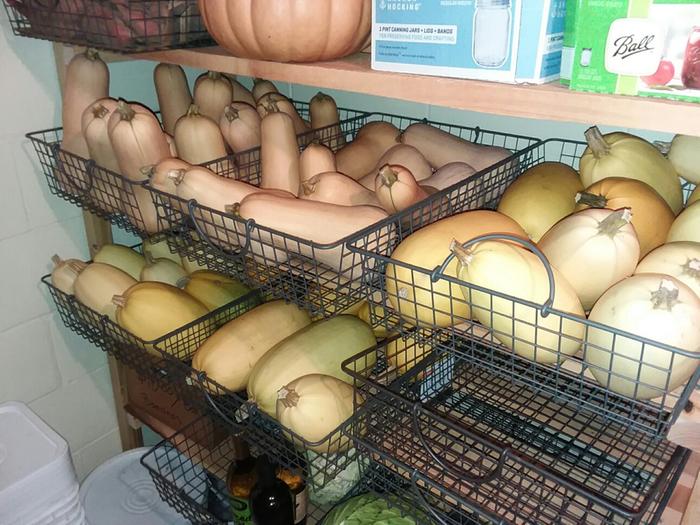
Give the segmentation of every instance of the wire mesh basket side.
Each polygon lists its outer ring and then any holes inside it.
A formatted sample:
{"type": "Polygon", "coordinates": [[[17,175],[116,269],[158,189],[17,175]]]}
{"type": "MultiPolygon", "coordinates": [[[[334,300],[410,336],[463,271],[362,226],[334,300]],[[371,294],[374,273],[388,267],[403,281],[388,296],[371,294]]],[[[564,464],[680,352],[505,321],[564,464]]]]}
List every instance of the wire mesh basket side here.
{"type": "Polygon", "coordinates": [[[356,384],[368,401],[357,412],[356,440],[359,448],[402,468],[405,476],[417,471],[423,479],[478,508],[484,508],[508,522],[517,522],[516,517],[525,517],[538,523],[579,523],[585,517],[585,523],[633,523],[647,512],[659,489],[687,456],[684,449],[590,415],[553,402],[540,392],[527,391],[495,375],[470,365],[449,349],[439,348],[428,331],[405,338],[398,338],[346,361],[343,368],[356,378],[356,384]]]}
{"type": "Polygon", "coordinates": [[[128,53],[215,45],[203,23],[196,0],[185,0],[178,2],[167,0],[130,0],[118,3],[109,3],[93,0],[68,0],[44,2],[37,0],[3,0],[14,35],[43,39],[69,44],[104,49],[117,52],[128,53]]]}

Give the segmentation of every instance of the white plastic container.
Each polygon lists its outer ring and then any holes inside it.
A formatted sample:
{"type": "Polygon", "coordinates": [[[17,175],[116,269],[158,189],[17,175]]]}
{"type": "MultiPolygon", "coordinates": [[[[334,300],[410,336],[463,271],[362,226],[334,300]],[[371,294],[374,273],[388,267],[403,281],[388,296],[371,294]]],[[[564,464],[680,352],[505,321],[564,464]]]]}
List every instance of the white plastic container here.
{"type": "Polygon", "coordinates": [[[62,516],[76,520],[82,512],[74,506],[78,483],[66,441],[54,431],[24,404],[19,402],[0,403],[0,523],[30,525],[34,523],[50,524],[61,523],[62,516]],[[55,513],[56,518],[51,518],[51,513],[55,513]]]}

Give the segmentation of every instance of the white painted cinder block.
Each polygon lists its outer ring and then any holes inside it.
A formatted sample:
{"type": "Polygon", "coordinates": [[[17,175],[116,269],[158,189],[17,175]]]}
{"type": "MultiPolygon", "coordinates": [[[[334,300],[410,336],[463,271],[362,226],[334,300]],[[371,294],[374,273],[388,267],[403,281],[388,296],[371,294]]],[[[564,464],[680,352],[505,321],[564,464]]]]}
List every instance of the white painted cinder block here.
{"type": "Polygon", "coordinates": [[[76,470],[78,477],[81,481],[93,470],[107,459],[112,457],[122,452],[120,436],[119,431],[116,429],[88,444],[73,454],[74,458],[78,458],[75,462],[76,470]]]}
{"type": "Polygon", "coordinates": [[[49,329],[50,317],[44,316],[0,333],[0,354],[2,361],[0,368],[0,400],[12,399],[24,401],[28,403],[36,399],[49,394],[61,387],[61,379],[50,341],[50,333],[49,329]]]}
{"type": "Polygon", "coordinates": [[[0,240],[8,238],[12,236],[24,233],[29,230],[29,221],[25,209],[19,182],[14,168],[11,142],[4,140],[0,140],[0,161],[2,164],[4,174],[0,176],[2,178],[3,188],[0,192],[0,240]]]}
{"type": "Polygon", "coordinates": [[[78,451],[88,444],[109,433],[117,427],[115,410],[108,368],[103,367],[70,383],[61,387],[50,394],[31,403],[30,407],[43,419],[67,440],[74,451],[78,451]]]}
{"type": "Polygon", "coordinates": [[[54,313],[49,324],[51,342],[54,350],[59,371],[64,385],[107,365],[106,354],[94,345],[71,331],[63,325],[58,314],[54,313]]]}

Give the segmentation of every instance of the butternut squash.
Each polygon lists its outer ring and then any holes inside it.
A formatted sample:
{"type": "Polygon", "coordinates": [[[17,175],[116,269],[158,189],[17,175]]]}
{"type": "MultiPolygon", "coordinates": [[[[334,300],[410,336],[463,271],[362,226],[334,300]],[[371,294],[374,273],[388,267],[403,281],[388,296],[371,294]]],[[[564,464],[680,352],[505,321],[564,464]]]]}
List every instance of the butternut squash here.
{"type": "Polygon", "coordinates": [[[319,91],[311,100],[309,105],[310,114],[311,128],[318,131],[314,134],[320,143],[325,145],[334,151],[345,145],[345,138],[339,125],[340,119],[339,112],[335,100],[330,96],[319,91]]]}
{"type": "Polygon", "coordinates": [[[279,92],[275,85],[270,81],[258,78],[254,78],[253,83],[252,94],[256,104],[260,100],[266,95],[270,93],[279,93],[279,92]]]}
{"type": "Polygon", "coordinates": [[[203,206],[225,213],[228,205],[239,202],[246,196],[261,191],[257,187],[241,181],[220,176],[203,166],[194,166],[186,170],[174,170],[169,172],[168,176],[176,187],[176,193],[178,197],[186,201],[193,199],[203,206]]]}
{"type": "Polygon", "coordinates": [[[405,209],[429,196],[427,192],[420,187],[417,183],[411,172],[403,166],[387,164],[380,169],[375,180],[375,190],[376,196],[383,208],[390,214],[396,213],[405,209]]]}
{"type": "Polygon", "coordinates": [[[74,292],[77,300],[99,314],[108,316],[112,321],[116,321],[116,306],[111,302],[114,295],[123,293],[137,281],[127,273],[109,264],[93,262],[80,272],[74,283],[74,292]]]}
{"type": "Polygon", "coordinates": [[[477,171],[471,166],[463,162],[453,162],[444,165],[438,169],[429,177],[420,181],[422,186],[429,186],[439,191],[468,179],[474,175],[477,171]]]}
{"type": "Polygon", "coordinates": [[[299,191],[300,182],[299,165],[299,149],[292,119],[286,114],[278,111],[274,111],[264,116],[261,122],[261,188],[272,188],[287,191],[297,196],[299,191]]]}
{"type": "Polygon", "coordinates": [[[178,65],[159,63],[154,70],[154,82],[163,124],[164,131],[170,135],[174,134],[176,121],[186,114],[193,101],[188,82],[183,69],[178,65]]]}
{"type": "Polygon", "coordinates": [[[180,158],[191,164],[202,164],[225,157],[227,154],[225,142],[218,125],[219,120],[215,121],[201,113],[197,105],[191,105],[186,114],[178,120],[175,126],[175,141],[178,153],[180,158]]]}
{"type": "Polygon", "coordinates": [[[402,144],[396,144],[386,151],[378,161],[376,166],[359,181],[363,186],[369,189],[375,189],[377,174],[385,165],[397,165],[402,166],[410,172],[415,181],[423,182],[431,176],[433,172],[431,167],[420,152],[416,148],[402,144]]]}
{"type": "Polygon", "coordinates": [[[238,153],[259,147],[261,140],[261,119],[255,108],[246,103],[233,101],[230,105],[226,107],[219,122],[219,127],[224,138],[234,153],[238,153]]]}
{"type": "Polygon", "coordinates": [[[51,273],[51,283],[55,288],[68,295],[74,295],[74,289],[75,281],[80,274],[89,264],[77,259],[62,260],[58,255],[54,255],[51,259],[54,266],[51,273]]]}
{"type": "MultiPolygon", "coordinates": [[[[254,219],[258,224],[322,245],[334,244],[347,237],[387,217],[386,212],[374,206],[344,206],[301,199],[290,199],[266,193],[248,195],[240,204],[238,212],[243,219],[254,219]]],[[[316,248],[303,244],[298,245],[301,255],[312,258],[330,267],[340,271],[344,257],[353,257],[342,244],[331,249],[316,248]]],[[[285,239],[272,235],[272,243],[281,248],[294,249],[285,239]]],[[[395,232],[383,230],[377,232],[376,243],[381,238],[385,243],[395,232]]],[[[351,270],[358,273],[362,270],[355,264],[351,270]]]]}
{"type": "Polygon", "coordinates": [[[316,175],[327,172],[336,172],[336,165],[335,156],[329,148],[319,143],[313,142],[304,148],[300,155],[299,163],[300,177],[300,181],[302,184],[316,175]]]}
{"type": "Polygon", "coordinates": [[[278,343],[311,323],[308,314],[295,305],[279,300],[261,305],[228,322],[207,339],[197,350],[192,361],[192,368],[206,373],[209,379],[234,392],[240,391],[246,388],[250,374],[259,359],[278,343]]]}
{"type": "Polygon", "coordinates": [[[420,151],[433,168],[437,169],[452,162],[463,162],[470,165],[477,171],[485,169],[511,156],[511,152],[505,148],[476,144],[451,134],[436,127],[423,123],[416,123],[409,126],[401,135],[401,143],[413,146],[420,151]]]}
{"type": "Polygon", "coordinates": [[[317,174],[302,183],[303,190],[300,194],[301,198],[310,200],[347,206],[362,205],[381,206],[375,193],[365,188],[356,181],[338,172],[331,171],[317,174]]]}
{"type": "Polygon", "coordinates": [[[253,97],[252,92],[237,80],[234,75],[225,74],[230,82],[232,87],[232,102],[239,102],[247,104],[254,108],[256,104],[255,98],[253,97]]]}
{"type": "Polygon", "coordinates": [[[194,103],[199,109],[201,113],[217,123],[219,122],[222,114],[226,106],[230,105],[233,100],[233,91],[230,83],[228,79],[217,72],[210,71],[198,77],[195,83],[194,92],[194,103]]]}
{"type": "Polygon", "coordinates": [[[305,120],[301,118],[293,104],[288,98],[281,94],[277,93],[269,93],[261,98],[257,103],[256,109],[262,119],[269,113],[279,111],[290,116],[293,122],[296,135],[304,134],[310,131],[310,127],[305,120]]]}
{"type": "Polygon", "coordinates": [[[354,140],[336,152],[337,170],[356,180],[361,179],[376,166],[378,161],[387,150],[399,142],[400,131],[392,123],[381,121],[373,121],[363,126],[358,132],[354,140]]]}

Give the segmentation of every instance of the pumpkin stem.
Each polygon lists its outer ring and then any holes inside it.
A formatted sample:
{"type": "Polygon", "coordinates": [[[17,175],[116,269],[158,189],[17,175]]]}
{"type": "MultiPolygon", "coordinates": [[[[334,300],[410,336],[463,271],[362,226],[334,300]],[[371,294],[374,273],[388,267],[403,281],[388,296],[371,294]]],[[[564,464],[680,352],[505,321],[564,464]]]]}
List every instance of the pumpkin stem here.
{"type": "Polygon", "coordinates": [[[114,295],[112,298],[112,303],[116,306],[120,308],[124,308],[126,305],[127,300],[126,297],[119,295],[114,295]]]}
{"type": "Polygon", "coordinates": [[[605,208],[608,202],[607,198],[602,195],[595,194],[586,192],[578,192],[575,197],[575,202],[578,204],[585,205],[594,208],[605,208]]]}
{"type": "Polygon", "coordinates": [[[294,390],[288,387],[281,387],[278,392],[278,398],[286,408],[291,408],[296,407],[299,401],[300,397],[298,393],[294,390]]]}
{"type": "Polygon", "coordinates": [[[200,112],[198,106],[195,104],[191,104],[188,109],[187,113],[186,114],[187,117],[196,117],[200,116],[200,112]]]}
{"type": "Polygon", "coordinates": [[[54,265],[55,268],[63,263],[63,261],[59,255],[55,254],[51,257],[51,260],[54,265]]]}
{"type": "Polygon", "coordinates": [[[684,266],[683,264],[683,273],[690,276],[696,280],[700,280],[700,259],[694,258],[688,260],[684,266]]]}
{"type": "Polygon", "coordinates": [[[459,243],[454,238],[450,244],[449,250],[455,255],[462,265],[467,266],[472,262],[473,257],[471,251],[466,249],[459,243]]]}
{"type": "Polygon", "coordinates": [[[100,103],[92,107],[92,111],[94,119],[95,118],[104,118],[109,114],[109,110],[102,104],[100,103]]]}
{"type": "Polygon", "coordinates": [[[185,289],[188,283],[190,282],[191,278],[190,276],[184,276],[176,281],[175,286],[180,289],[185,289]]]}
{"type": "Polygon", "coordinates": [[[606,142],[605,138],[597,126],[593,126],[584,133],[588,145],[592,152],[595,158],[599,159],[610,153],[610,145],[606,142]]]}
{"type": "Polygon", "coordinates": [[[186,173],[186,169],[175,169],[177,170],[172,170],[167,173],[167,178],[171,180],[176,186],[182,183],[184,179],[186,173]]]}
{"type": "Polygon", "coordinates": [[[224,115],[230,123],[239,118],[239,110],[231,106],[227,106],[224,111],[224,115]]]}
{"type": "Polygon", "coordinates": [[[389,164],[385,164],[385,165],[381,167],[378,173],[378,177],[382,185],[384,185],[390,188],[395,183],[399,180],[396,172],[389,164]]]}
{"type": "Polygon", "coordinates": [[[314,175],[314,176],[303,182],[301,184],[304,195],[308,196],[315,192],[315,188],[319,181],[319,175],[314,175]]]}
{"type": "Polygon", "coordinates": [[[127,102],[123,100],[119,100],[116,110],[119,114],[122,120],[131,121],[134,117],[136,113],[133,108],[131,108],[127,102]]]}
{"type": "Polygon", "coordinates": [[[232,215],[240,217],[240,203],[233,203],[235,204],[226,205],[224,208],[226,213],[232,215]]]}
{"type": "Polygon", "coordinates": [[[679,290],[675,283],[667,279],[662,279],[660,283],[659,289],[651,293],[651,299],[654,309],[664,309],[671,311],[676,304],[678,304],[679,290]]]}
{"type": "Polygon", "coordinates": [[[618,233],[621,228],[630,223],[632,214],[629,208],[623,208],[613,212],[600,222],[598,226],[599,234],[614,237],[618,233]]]}

